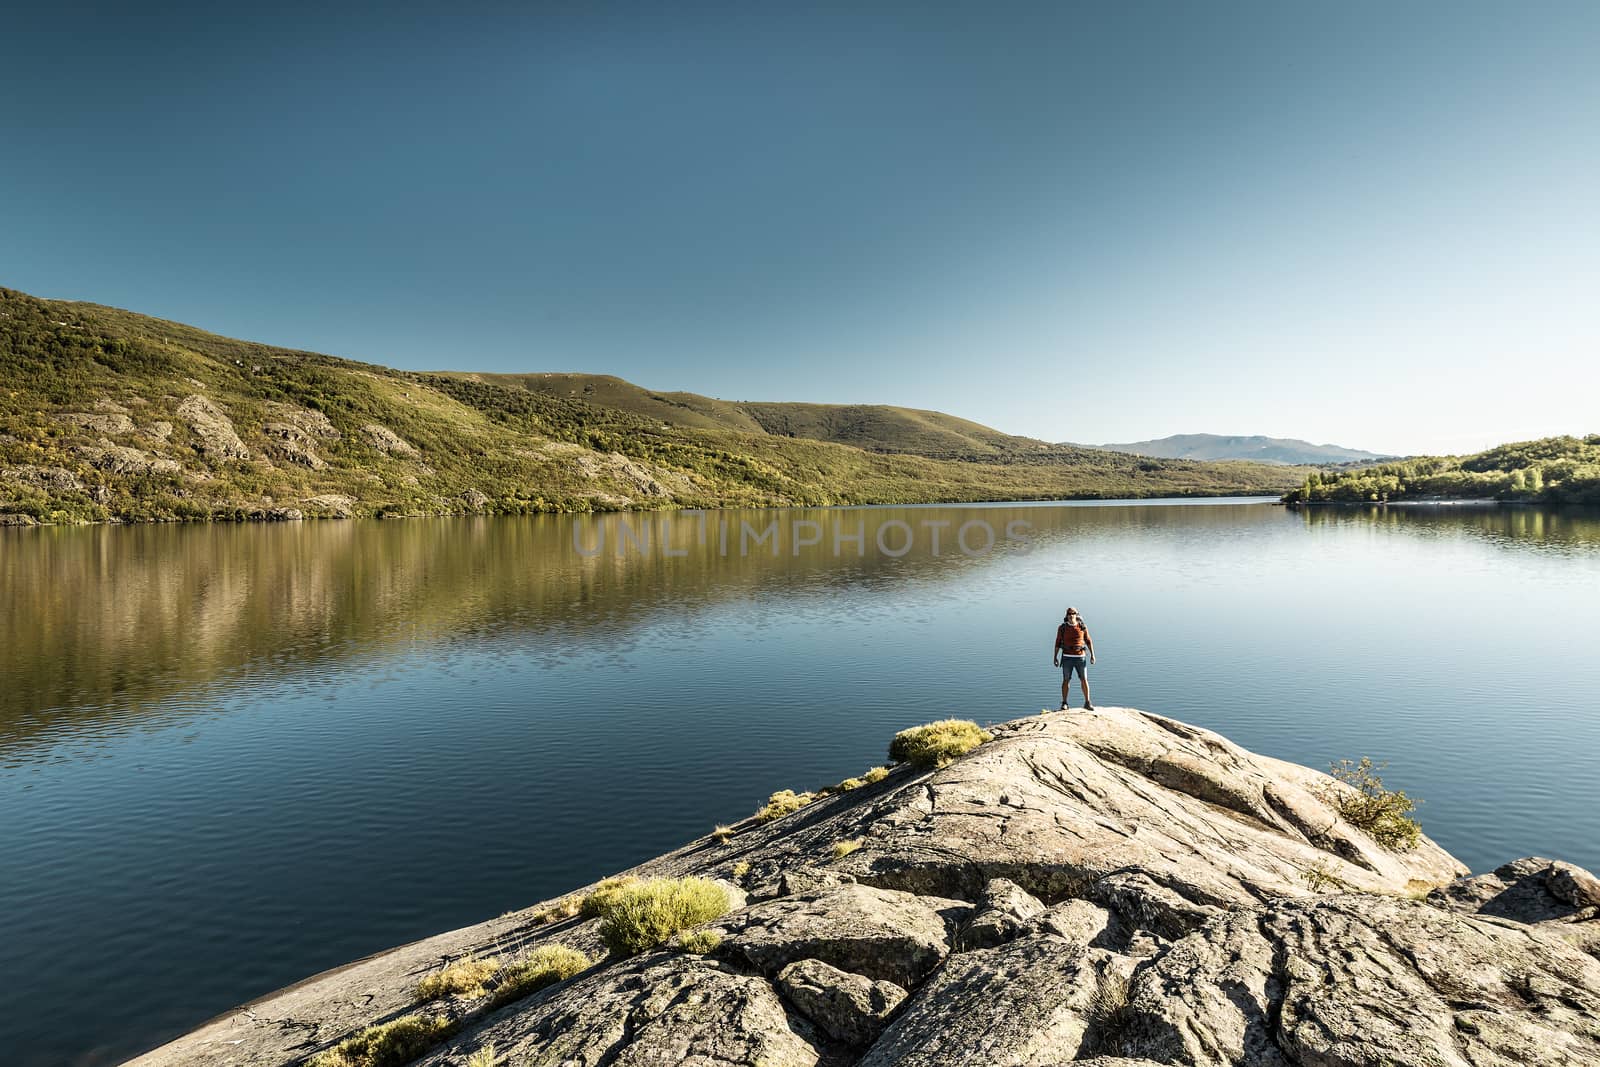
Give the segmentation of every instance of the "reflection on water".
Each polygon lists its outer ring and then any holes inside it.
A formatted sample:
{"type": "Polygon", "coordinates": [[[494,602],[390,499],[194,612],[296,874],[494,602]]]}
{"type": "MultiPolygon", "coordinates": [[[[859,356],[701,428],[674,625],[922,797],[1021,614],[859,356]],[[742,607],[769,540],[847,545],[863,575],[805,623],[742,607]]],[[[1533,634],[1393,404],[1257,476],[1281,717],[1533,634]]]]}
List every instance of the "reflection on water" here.
{"type": "Polygon", "coordinates": [[[222,526],[0,530],[0,855],[0,942],[32,982],[0,1021],[0,1040],[19,1063],[110,1063],[247,998],[366,952],[517,907],[657,853],[755,808],[770,790],[833,781],[878,762],[893,730],[950,713],[999,720],[1053,704],[1060,679],[1047,660],[1055,624],[1069,601],[1086,614],[1102,657],[1093,677],[1098,702],[1139,705],[1210,725],[1263,752],[1315,765],[1366,753],[1391,762],[1389,778],[1423,797],[1426,829],[1477,869],[1530,852],[1600,867],[1600,819],[1590,802],[1600,778],[1599,668],[1592,641],[1600,616],[1600,520],[1591,514],[1491,508],[1287,510],[1253,502],[1187,504],[1000,505],[222,526]]]}

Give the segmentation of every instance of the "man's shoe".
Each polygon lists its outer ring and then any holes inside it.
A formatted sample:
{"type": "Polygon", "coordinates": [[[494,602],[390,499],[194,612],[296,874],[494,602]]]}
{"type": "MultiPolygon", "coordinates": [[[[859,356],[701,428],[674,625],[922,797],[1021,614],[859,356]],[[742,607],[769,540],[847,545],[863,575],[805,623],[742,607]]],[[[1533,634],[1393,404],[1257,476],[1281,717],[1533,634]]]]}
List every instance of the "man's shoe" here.
{"type": "Polygon", "coordinates": [[[1070,710],[1069,706],[1065,701],[1060,706],[1059,711],[1066,711],[1070,710]]]}
{"type": "Polygon", "coordinates": [[[1092,711],[1096,710],[1092,704],[1087,702],[1082,706],[1084,710],[1092,711]]]}

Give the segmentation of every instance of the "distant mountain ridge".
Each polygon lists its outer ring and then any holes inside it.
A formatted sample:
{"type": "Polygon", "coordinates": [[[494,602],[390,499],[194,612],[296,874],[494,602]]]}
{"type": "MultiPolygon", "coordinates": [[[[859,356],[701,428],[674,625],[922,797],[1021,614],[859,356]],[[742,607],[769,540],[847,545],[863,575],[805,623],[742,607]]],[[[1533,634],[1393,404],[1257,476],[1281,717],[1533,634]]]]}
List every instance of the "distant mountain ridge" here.
{"type": "Polygon", "coordinates": [[[1174,435],[1159,439],[1125,443],[1111,443],[1093,446],[1102,450],[1164,458],[1204,461],[1242,460],[1285,465],[1308,465],[1356,462],[1375,462],[1396,457],[1330,444],[1316,444],[1298,439],[1283,439],[1259,435],[1237,436],[1200,433],[1174,435]]]}

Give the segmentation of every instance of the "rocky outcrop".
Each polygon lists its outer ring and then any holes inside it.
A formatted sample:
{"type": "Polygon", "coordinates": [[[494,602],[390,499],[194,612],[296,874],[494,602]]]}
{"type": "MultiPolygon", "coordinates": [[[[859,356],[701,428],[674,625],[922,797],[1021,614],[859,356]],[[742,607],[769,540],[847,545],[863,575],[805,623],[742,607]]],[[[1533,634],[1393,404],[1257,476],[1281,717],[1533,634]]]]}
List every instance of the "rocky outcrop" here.
{"type": "MultiPolygon", "coordinates": [[[[836,792],[773,821],[748,821],[627,872],[638,877],[695,875],[738,880],[748,901],[710,924],[696,955],[673,944],[631,959],[603,958],[583,974],[493,1010],[487,1002],[451,1004],[459,1030],[419,1062],[457,1067],[492,1045],[501,1064],[890,1065],[1257,1067],[1505,1067],[1600,1064],[1600,883],[1579,868],[1546,860],[1521,860],[1476,878],[1427,838],[1408,852],[1388,852],[1339,815],[1338,784],[1316,771],[1250,753],[1209,731],[1128,708],[1043,715],[993,727],[994,739],[939,771],[900,767],[882,781],[836,792]]],[[[555,941],[604,957],[593,919],[532,910],[402,948],[297,985],[146,1056],[145,1067],[206,1063],[263,1065],[295,1063],[353,1031],[412,1010],[416,979],[461,954],[504,954],[555,941]]]]}
{"type": "Polygon", "coordinates": [[[272,417],[263,423],[262,433],[266,440],[266,450],[271,457],[314,470],[326,469],[327,463],[315,450],[321,442],[339,440],[341,435],[324,413],[281,403],[273,403],[267,406],[272,417]]]}
{"type": "Polygon", "coordinates": [[[82,492],[85,485],[72,471],[56,466],[22,465],[0,469],[0,483],[24,485],[56,492],[82,492]]]}
{"type": "Polygon", "coordinates": [[[182,468],[180,464],[173,460],[130,447],[116,445],[102,437],[95,446],[81,446],[76,450],[90,466],[110,474],[178,473],[182,468]]]}
{"type": "Polygon", "coordinates": [[[134,424],[127,414],[112,412],[97,412],[95,413],[62,413],[57,416],[61,421],[101,434],[114,435],[130,433],[134,430],[134,424]]]}
{"type": "Polygon", "coordinates": [[[241,440],[231,419],[204,396],[193,394],[186,398],[178,405],[177,412],[186,422],[194,438],[194,448],[209,461],[216,462],[248,459],[251,453],[241,440]]]}
{"type": "Polygon", "coordinates": [[[362,431],[370,445],[377,450],[386,454],[406,458],[415,458],[419,453],[415,447],[389,428],[377,423],[369,423],[362,426],[362,431]]]}

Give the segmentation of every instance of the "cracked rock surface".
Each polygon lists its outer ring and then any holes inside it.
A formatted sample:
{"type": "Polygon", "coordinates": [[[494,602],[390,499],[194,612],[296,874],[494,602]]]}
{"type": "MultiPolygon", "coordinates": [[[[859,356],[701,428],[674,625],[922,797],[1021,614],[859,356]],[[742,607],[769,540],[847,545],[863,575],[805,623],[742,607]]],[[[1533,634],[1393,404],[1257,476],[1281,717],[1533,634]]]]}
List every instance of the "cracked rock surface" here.
{"type": "Polygon", "coordinates": [[[1410,852],[1388,852],[1338,815],[1338,783],[1308,768],[1247,752],[1213,732],[1133,709],[1103,708],[1094,713],[1044,714],[993,727],[993,740],[937,772],[900,767],[881,782],[827,796],[780,820],[739,823],[724,840],[707,837],[625,873],[640,877],[695,875],[736,881],[749,901],[707,926],[722,936],[704,956],[667,947],[628,960],[605,956],[593,919],[540,923],[532,909],[415,943],[307,980],[212,1022],[137,1061],[144,1067],[295,1064],[365,1027],[416,1010],[450,1013],[459,1030],[416,1062],[457,1067],[492,1045],[499,1064],[737,1067],[938,1065],[1148,1067],[1499,1067],[1600,1065],[1600,882],[1580,868],[1547,859],[1518,860],[1476,878],[1426,837],[1410,852]],[[465,954],[508,958],[550,942],[579,948],[598,960],[588,971],[500,1008],[462,997],[418,1008],[416,980],[465,954]],[[844,839],[861,845],[838,859],[833,846],[844,839]]]}

